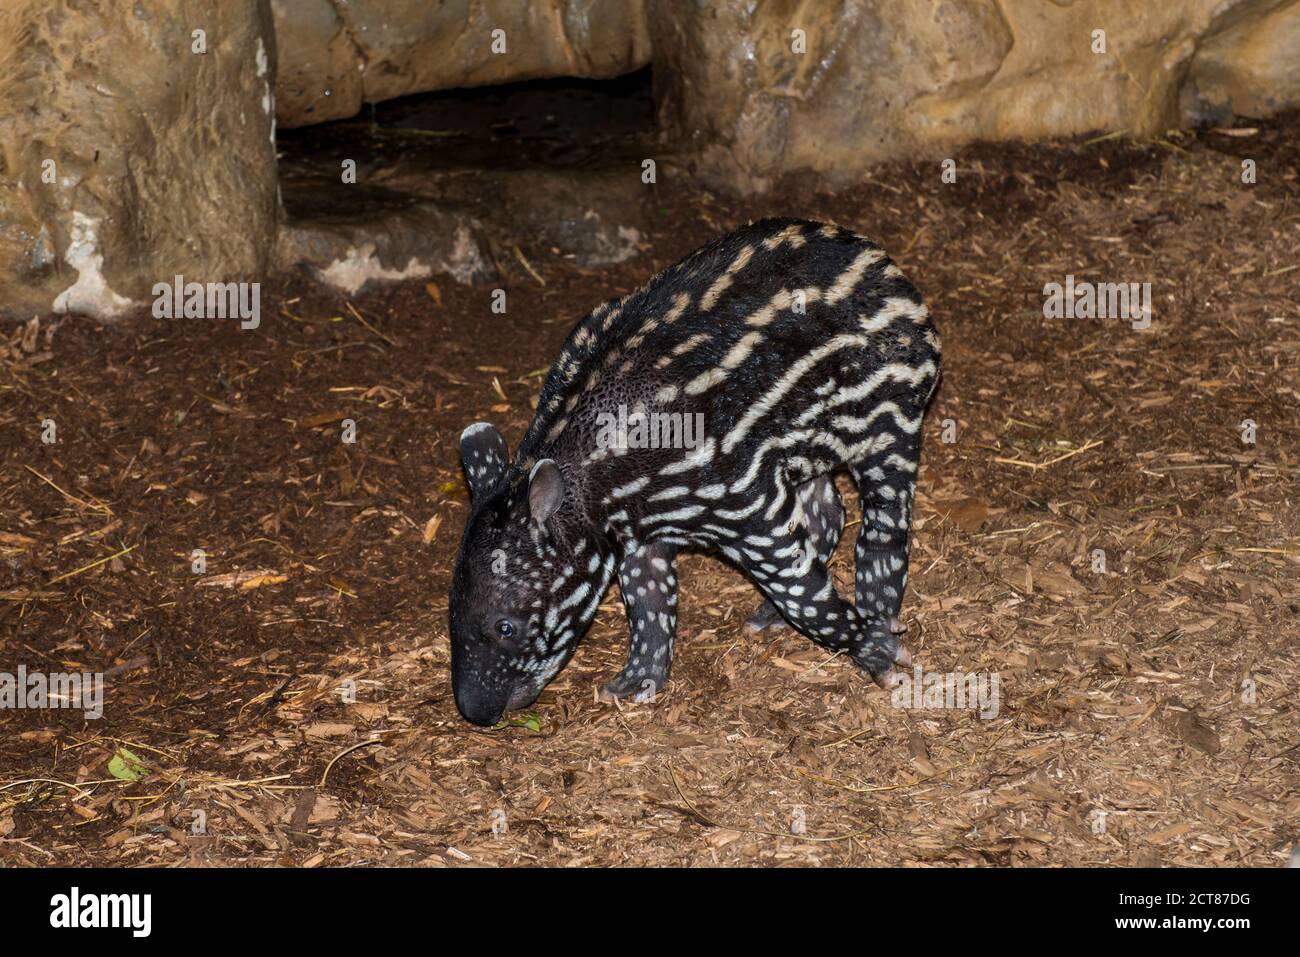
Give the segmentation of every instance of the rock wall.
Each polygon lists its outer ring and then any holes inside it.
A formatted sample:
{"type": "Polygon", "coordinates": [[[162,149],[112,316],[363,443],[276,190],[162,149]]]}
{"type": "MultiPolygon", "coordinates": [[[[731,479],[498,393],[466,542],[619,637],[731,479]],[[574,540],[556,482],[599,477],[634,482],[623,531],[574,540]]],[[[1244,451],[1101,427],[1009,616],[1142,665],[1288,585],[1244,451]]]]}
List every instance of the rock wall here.
{"type": "Polygon", "coordinates": [[[273,89],[275,42],[267,0],[215,3],[192,0],[5,0],[0,8],[0,309],[19,317],[52,311],[113,317],[149,295],[153,284],[181,275],[202,282],[262,274],[267,266],[278,216],[273,89]]]}
{"type": "Polygon", "coordinates": [[[786,0],[718,5],[707,0],[647,0],[656,80],[661,86],[661,122],[676,144],[695,154],[700,173],[719,187],[762,191],[782,172],[811,169],[840,184],[853,180],[874,164],[890,159],[935,156],[974,140],[1030,139],[1102,130],[1147,135],[1235,110],[1266,115],[1300,103],[1300,3],[1295,0],[1164,0],[1156,4],[1124,0],[786,0]]]}
{"type": "Polygon", "coordinates": [[[286,126],[298,126],[355,115],[363,104],[417,92],[560,76],[602,78],[633,72],[650,62],[649,34],[642,0],[549,0],[545,3],[516,0],[350,0],[272,0],[277,32],[280,39],[280,70],[276,86],[278,120],[286,126]]]}
{"type": "Polygon", "coordinates": [[[717,187],[761,191],[780,173],[807,169],[846,183],[880,161],[940,153],[974,140],[1051,137],[1100,130],[1145,134],[1231,114],[1266,115],[1300,104],[1300,0],[935,0],[563,0],[542,4],[481,0],[434,4],[416,0],[272,0],[282,49],[277,101],[280,123],[295,126],[355,114],[364,102],[422,91],[561,75],[595,77],[618,75],[653,61],[667,145],[696,159],[697,168],[717,187]],[[492,52],[492,31],[504,30],[506,52],[492,52]]]}
{"type": "Polygon", "coordinates": [[[1296,106],[1300,101],[1300,2],[1293,0],[1264,15],[1245,17],[1200,45],[1195,53],[1181,97],[1181,111],[1185,121],[1225,121],[1234,114],[1263,117],[1296,106]]]}
{"type": "MultiPolygon", "coordinates": [[[[275,121],[295,125],[354,115],[364,103],[419,91],[557,76],[606,77],[653,63],[664,149],[691,161],[702,181],[729,190],[762,191],[783,173],[808,169],[836,184],[850,183],[882,160],[950,155],[967,142],[1112,131],[1151,135],[1188,123],[1271,113],[1300,105],[1300,0],[763,0],[547,0],[219,0],[0,0],[0,313],[21,317],[50,310],[111,317],[148,298],[153,285],[178,275],[200,282],[259,276],[291,250],[322,245],[309,229],[275,246],[280,217],[274,138],[275,121]]],[[[598,255],[621,255],[629,242],[618,236],[598,255]]],[[[463,265],[455,248],[442,259],[463,265]]]]}

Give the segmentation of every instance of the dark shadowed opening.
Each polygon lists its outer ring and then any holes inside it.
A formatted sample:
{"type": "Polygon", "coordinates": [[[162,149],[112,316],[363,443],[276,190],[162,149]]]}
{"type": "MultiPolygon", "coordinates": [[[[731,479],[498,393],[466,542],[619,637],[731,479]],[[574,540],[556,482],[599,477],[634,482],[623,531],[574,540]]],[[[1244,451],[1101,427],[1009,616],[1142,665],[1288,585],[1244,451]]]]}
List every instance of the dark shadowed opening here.
{"type": "MultiPolygon", "coordinates": [[[[562,78],[417,94],[366,106],[356,118],[279,131],[277,143],[285,203],[290,218],[318,214],[323,194],[308,185],[324,178],[336,183],[343,160],[355,160],[360,181],[389,182],[425,179],[427,188],[445,176],[468,172],[545,168],[560,169],[598,168],[637,162],[646,155],[656,130],[650,67],[609,80],[562,78]]],[[[367,190],[359,190],[354,198],[363,203],[376,198],[367,190]]],[[[327,202],[337,210],[338,190],[330,190],[327,202]]]]}

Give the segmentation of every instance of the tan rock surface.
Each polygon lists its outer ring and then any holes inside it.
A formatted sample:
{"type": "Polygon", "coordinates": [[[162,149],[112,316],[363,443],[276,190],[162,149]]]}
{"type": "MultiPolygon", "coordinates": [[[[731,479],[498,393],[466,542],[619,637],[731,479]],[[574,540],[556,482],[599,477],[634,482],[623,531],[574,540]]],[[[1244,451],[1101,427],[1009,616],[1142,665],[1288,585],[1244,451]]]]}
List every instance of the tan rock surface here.
{"type": "Polygon", "coordinates": [[[99,3],[67,4],[36,0],[7,0],[0,14],[0,241],[0,309],[16,315],[54,310],[109,318],[150,297],[152,285],[178,275],[203,282],[263,273],[277,225],[273,84],[275,47],[267,2],[210,4],[193,0],[105,0],[99,3]],[[207,53],[195,53],[195,30],[203,30],[207,53]]]}
{"type": "Polygon", "coordinates": [[[647,0],[662,114],[669,139],[695,152],[702,174],[723,187],[764,190],[782,172],[811,169],[841,183],[858,178],[874,163],[902,157],[935,156],[973,140],[1031,139],[1101,130],[1150,135],[1191,121],[1213,101],[1234,109],[1267,113],[1300,103],[1300,47],[1296,0],[1183,0],[1138,4],[1122,0],[843,0],[839,3],[791,2],[722,5],[674,0],[647,0]]]}
{"type": "Polygon", "coordinates": [[[281,44],[281,67],[277,88],[278,118],[286,127],[355,115],[363,100],[378,101],[416,92],[562,76],[602,78],[631,72],[646,65],[651,56],[642,0],[566,0],[534,4],[517,0],[452,0],[438,4],[423,0],[274,0],[273,8],[281,44]],[[493,50],[495,30],[503,31],[504,52],[493,50]]]}
{"type": "MultiPolygon", "coordinates": [[[[191,282],[260,277],[289,250],[313,250],[303,261],[350,255],[360,263],[350,274],[404,275],[410,258],[468,276],[484,274],[462,248],[428,255],[389,240],[379,216],[361,219],[338,250],[331,231],[307,227],[284,237],[277,260],[271,258],[280,218],[274,136],[275,117],[296,125],[356,114],[364,102],[420,91],[558,76],[609,77],[653,63],[664,149],[685,157],[706,182],[737,191],[765,190],[782,173],[807,170],[844,185],[886,159],[953,156],[966,142],[1120,131],[1146,137],[1186,123],[1274,113],[1300,104],[1300,0],[862,0],[717,3],[700,0],[561,0],[543,4],[504,0],[101,0],[3,0],[0,4],[0,313],[23,318],[49,310],[111,317],[150,298],[153,284],[181,275],[191,282]],[[193,52],[195,30],[205,31],[206,53],[193,52]],[[492,50],[495,30],[503,31],[505,51],[492,50]]],[[[582,208],[582,223],[557,220],[549,243],[593,264],[632,254],[637,241],[630,213],[582,208]]],[[[538,203],[536,221],[546,225],[554,207],[538,203]]],[[[574,178],[575,203],[587,189],[574,178]]]]}
{"type": "Polygon", "coordinates": [[[1266,116],[1300,105],[1300,2],[1293,0],[1267,15],[1245,18],[1201,45],[1194,56],[1189,78],[1182,92],[1182,114],[1186,121],[1226,119],[1235,113],[1247,116],[1266,116]]]}

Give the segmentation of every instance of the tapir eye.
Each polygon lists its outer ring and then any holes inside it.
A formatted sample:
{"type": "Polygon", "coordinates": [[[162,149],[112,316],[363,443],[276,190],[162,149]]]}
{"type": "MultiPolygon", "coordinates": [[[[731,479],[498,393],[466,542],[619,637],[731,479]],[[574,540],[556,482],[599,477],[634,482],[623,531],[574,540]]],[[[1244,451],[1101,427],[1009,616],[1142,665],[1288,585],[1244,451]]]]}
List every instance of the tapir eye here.
{"type": "Polygon", "coordinates": [[[500,619],[496,624],[497,634],[504,639],[510,639],[514,637],[515,633],[515,627],[513,623],[505,619],[500,619]]]}

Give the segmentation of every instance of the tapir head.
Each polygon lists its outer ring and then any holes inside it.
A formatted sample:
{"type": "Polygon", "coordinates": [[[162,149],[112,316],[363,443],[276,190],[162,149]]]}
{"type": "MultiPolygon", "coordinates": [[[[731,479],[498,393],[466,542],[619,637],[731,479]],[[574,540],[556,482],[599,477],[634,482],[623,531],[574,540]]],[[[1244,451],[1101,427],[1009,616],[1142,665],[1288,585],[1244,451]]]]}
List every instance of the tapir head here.
{"type": "Polygon", "coordinates": [[[499,432],[488,423],[476,423],[461,433],[461,456],[471,495],[471,507],[454,572],[449,608],[453,692],[459,711],[469,722],[486,727],[499,722],[506,711],[528,706],[566,664],[594,615],[614,564],[612,558],[600,552],[595,539],[569,533],[561,513],[566,501],[566,482],[556,461],[544,458],[525,470],[510,465],[507,445],[499,432]]]}

